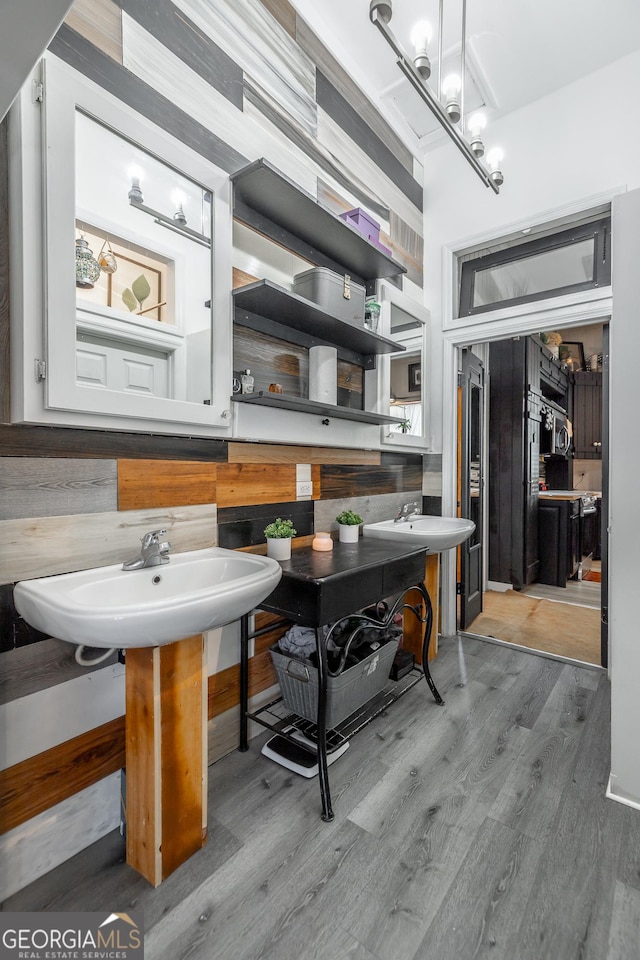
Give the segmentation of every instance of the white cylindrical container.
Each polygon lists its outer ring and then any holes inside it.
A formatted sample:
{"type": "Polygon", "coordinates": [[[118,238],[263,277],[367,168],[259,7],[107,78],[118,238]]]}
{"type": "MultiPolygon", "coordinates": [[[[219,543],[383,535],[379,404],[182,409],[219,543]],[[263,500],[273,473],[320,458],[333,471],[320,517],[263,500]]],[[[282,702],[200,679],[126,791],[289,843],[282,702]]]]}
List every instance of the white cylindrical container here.
{"type": "Polygon", "coordinates": [[[332,346],[319,345],[310,347],[309,352],[309,400],[316,401],[332,405],[337,405],[337,349],[332,346]]]}
{"type": "Polygon", "coordinates": [[[353,543],[357,542],[359,538],[360,528],[360,524],[338,524],[339,536],[339,541],[345,543],[353,543]]]}
{"type": "Polygon", "coordinates": [[[267,538],[267,556],[277,560],[287,560],[291,558],[291,538],[267,538]]]}

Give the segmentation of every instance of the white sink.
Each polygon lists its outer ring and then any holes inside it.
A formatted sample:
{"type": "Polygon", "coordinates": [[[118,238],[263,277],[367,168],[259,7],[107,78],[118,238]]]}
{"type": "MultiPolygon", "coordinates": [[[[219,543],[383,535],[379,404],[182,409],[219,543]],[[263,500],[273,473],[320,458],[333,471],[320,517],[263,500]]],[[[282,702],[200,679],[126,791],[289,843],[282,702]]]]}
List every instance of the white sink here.
{"type": "Polygon", "coordinates": [[[249,611],[271,593],[281,578],[282,570],[278,562],[270,558],[216,547],[170,555],[170,563],[132,571],[123,571],[121,564],[20,582],[14,587],[15,608],[30,625],[58,639],[88,646],[108,648],[146,647],[163,645],[233,621],[249,611]]]}
{"type": "Polygon", "coordinates": [[[430,553],[437,553],[454,547],[468,539],[475,529],[475,523],[468,519],[419,515],[405,521],[396,522],[392,519],[363,525],[363,536],[398,541],[404,541],[414,546],[425,545],[430,553]]]}

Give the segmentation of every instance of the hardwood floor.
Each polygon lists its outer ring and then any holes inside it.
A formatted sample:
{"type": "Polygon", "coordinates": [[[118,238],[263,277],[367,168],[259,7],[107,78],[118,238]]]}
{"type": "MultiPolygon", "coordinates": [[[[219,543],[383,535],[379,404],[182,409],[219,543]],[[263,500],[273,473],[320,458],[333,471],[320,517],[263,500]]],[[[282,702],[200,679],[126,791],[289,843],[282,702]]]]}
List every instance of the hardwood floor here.
{"type": "Polygon", "coordinates": [[[301,778],[259,755],[262,737],[244,755],[236,752],[210,767],[210,836],[208,845],[155,890],[122,862],[123,842],[117,834],[110,835],[4,903],[4,910],[144,911],[146,960],[344,960],[632,960],[639,956],[640,900],[640,812],[604,798],[609,769],[609,683],[604,671],[573,666],[506,647],[466,638],[443,642],[432,672],[447,704],[437,707],[423,682],[358,735],[330,771],[336,819],[330,824],[321,822],[318,781],[301,778]]]}
{"type": "Polygon", "coordinates": [[[600,584],[587,582],[579,584],[581,598],[595,591],[599,602],[590,606],[565,601],[568,592],[562,588],[537,585],[522,591],[509,590],[504,592],[486,591],[483,595],[483,611],[468,628],[469,633],[498,639],[548,653],[596,665],[601,664],[601,641],[600,584]]]}

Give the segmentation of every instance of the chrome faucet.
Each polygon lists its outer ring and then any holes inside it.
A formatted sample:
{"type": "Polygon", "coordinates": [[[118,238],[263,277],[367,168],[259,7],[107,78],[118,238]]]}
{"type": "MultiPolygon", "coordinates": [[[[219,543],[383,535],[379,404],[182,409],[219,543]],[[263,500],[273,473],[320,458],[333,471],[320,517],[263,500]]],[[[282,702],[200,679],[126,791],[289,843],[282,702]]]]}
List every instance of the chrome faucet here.
{"type": "Polygon", "coordinates": [[[394,519],[395,523],[403,522],[420,515],[420,507],[418,503],[414,501],[415,502],[404,503],[398,514],[394,519]]]}
{"type": "Polygon", "coordinates": [[[129,561],[123,563],[122,569],[127,571],[140,569],[168,563],[170,559],[169,552],[171,549],[171,543],[165,539],[167,531],[162,529],[146,533],[141,540],[142,547],[139,556],[129,561]]]}

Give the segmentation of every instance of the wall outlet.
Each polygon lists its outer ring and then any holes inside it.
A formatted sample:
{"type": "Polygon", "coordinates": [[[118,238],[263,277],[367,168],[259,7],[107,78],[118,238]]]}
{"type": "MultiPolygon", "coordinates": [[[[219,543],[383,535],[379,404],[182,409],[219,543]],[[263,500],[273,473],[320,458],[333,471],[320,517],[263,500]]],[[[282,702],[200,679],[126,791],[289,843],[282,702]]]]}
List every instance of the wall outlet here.
{"type": "Polygon", "coordinates": [[[307,497],[313,497],[313,482],[309,480],[300,481],[300,480],[296,482],[296,490],[298,498],[307,497]]]}

